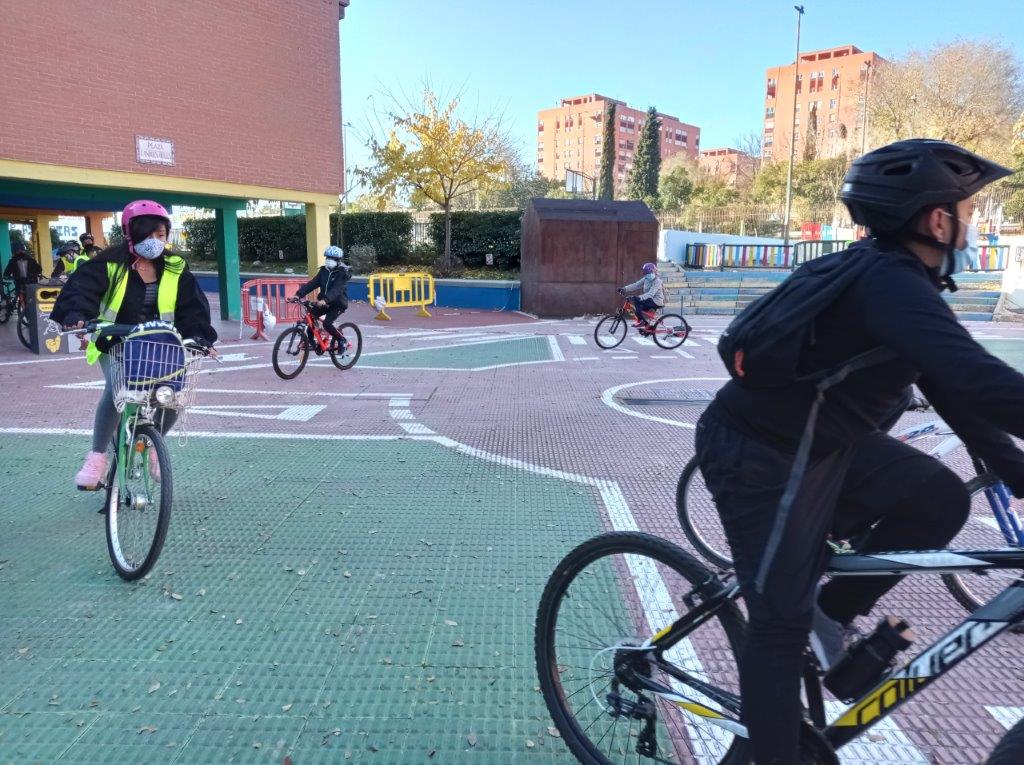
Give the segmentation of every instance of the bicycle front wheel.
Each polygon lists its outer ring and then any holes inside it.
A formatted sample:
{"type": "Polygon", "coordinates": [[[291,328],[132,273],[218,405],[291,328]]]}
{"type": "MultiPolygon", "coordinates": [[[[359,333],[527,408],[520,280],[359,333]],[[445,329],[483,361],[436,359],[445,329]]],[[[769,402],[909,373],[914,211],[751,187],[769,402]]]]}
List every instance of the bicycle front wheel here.
{"type": "MultiPolygon", "coordinates": [[[[989,550],[1007,547],[1008,543],[1001,530],[984,491],[997,483],[995,477],[989,474],[976,477],[967,482],[966,486],[971,496],[970,512],[966,523],[949,545],[949,549],[972,550],[989,550]]],[[[975,611],[1006,588],[1011,580],[1019,577],[1022,572],[1010,570],[994,570],[980,573],[967,572],[944,574],[942,580],[954,598],[969,612],[975,611]]],[[[1019,633],[1024,632],[1024,624],[1014,625],[1012,631],[1019,633]]]]}
{"type": "Polygon", "coordinates": [[[280,335],[275,343],[272,355],[272,362],[275,373],[281,378],[287,380],[295,378],[302,370],[307,362],[309,354],[309,345],[306,335],[305,327],[296,326],[289,329],[280,335]]]}
{"type": "Polygon", "coordinates": [[[676,314],[664,314],[655,324],[652,329],[654,342],[662,348],[670,350],[677,348],[685,342],[690,332],[690,328],[683,316],[676,314]]]}
{"type": "Polygon", "coordinates": [[[25,348],[31,349],[30,332],[30,318],[27,311],[19,310],[18,315],[17,330],[18,338],[25,348]]]}
{"type": "Polygon", "coordinates": [[[595,329],[594,334],[595,343],[602,349],[613,349],[622,343],[628,332],[628,323],[621,315],[608,315],[601,319],[595,329]]]}
{"type": "Polygon", "coordinates": [[[4,299],[0,298],[0,325],[6,324],[12,314],[12,307],[9,301],[4,299]]]}
{"type": "Polygon", "coordinates": [[[346,341],[346,348],[337,352],[331,349],[330,356],[332,361],[339,370],[346,370],[354,366],[361,354],[362,344],[362,336],[358,326],[353,323],[347,322],[336,326],[346,341]]]}
{"type": "MultiPolygon", "coordinates": [[[[557,728],[573,754],[583,763],[660,762],[744,763],[749,758],[745,739],[709,719],[725,708],[704,691],[734,698],[739,694],[736,657],[743,646],[744,622],[736,603],[727,600],[704,622],[661,656],[643,647],[644,642],[720,586],[709,570],[692,557],[668,542],[643,533],[606,533],[579,546],[557,565],[543,592],[536,620],[535,656],[542,694],[557,728]],[[673,701],[647,690],[645,682],[654,682],[679,696],[673,701]]],[[[735,710],[725,715],[735,720],[735,710]]]]}
{"type": "Polygon", "coordinates": [[[701,556],[714,565],[721,568],[732,568],[731,552],[726,538],[724,529],[713,498],[704,481],[697,459],[693,458],[686,465],[677,484],[676,498],[677,512],[681,527],[687,538],[701,556]]]}
{"type": "MultiPolygon", "coordinates": [[[[172,496],[172,476],[170,459],[163,437],[152,424],[139,424],[135,428],[131,443],[126,450],[125,464],[119,464],[116,449],[110,473],[106,513],[106,530],[108,550],[113,566],[120,577],[126,580],[136,580],[146,575],[157,561],[165,541],[171,512],[172,496]]],[[[117,438],[123,438],[123,433],[119,432],[117,438]]]]}

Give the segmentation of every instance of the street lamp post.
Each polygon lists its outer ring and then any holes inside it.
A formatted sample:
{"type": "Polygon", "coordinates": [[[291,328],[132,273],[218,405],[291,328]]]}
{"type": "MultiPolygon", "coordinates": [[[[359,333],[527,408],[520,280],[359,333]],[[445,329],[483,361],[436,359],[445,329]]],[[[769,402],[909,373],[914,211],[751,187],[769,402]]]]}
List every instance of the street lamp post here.
{"type": "Polygon", "coordinates": [[[872,70],[872,63],[868,60],[865,65],[865,77],[863,107],[864,111],[862,125],[862,156],[866,151],[866,146],[869,115],[868,117],[870,85],[872,70]]]}
{"type": "Polygon", "coordinates": [[[792,192],[793,172],[794,168],[797,103],[797,89],[799,82],[800,40],[801,20],[805,10],[803,5],[795,5],[794,9],[798,12],[797,23],[796,48],[796,67],[794,77],[794,99],[790,137],[790,155],[787,175],[784,226],[784,247],[788,248],[790,235],[792,192]]]}

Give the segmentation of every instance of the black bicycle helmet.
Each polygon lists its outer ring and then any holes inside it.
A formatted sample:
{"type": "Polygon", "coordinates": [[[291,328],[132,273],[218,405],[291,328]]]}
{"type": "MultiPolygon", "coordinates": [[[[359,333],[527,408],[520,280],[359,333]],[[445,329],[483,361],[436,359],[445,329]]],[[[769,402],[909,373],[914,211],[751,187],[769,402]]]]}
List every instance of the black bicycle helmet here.
{"type": "Polygon", "coordinates": [[[899,232],[922,208],[932,205],[954,204],[971,196],[990,183],[1014,172],[950,142],[927,139],[911,139],[893,143],[865,154],[854,161],[846,174],[840,195],[855,223],[866,226],[876,235],[899,232]]]}

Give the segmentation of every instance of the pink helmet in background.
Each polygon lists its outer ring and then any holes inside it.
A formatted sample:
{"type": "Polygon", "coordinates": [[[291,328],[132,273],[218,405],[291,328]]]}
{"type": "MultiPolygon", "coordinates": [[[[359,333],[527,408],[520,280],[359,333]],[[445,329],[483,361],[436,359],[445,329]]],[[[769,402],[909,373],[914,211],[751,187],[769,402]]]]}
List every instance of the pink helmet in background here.
{"type": "Polygon", "coordinates": [[[160,204],[151,200],[136,200],[125,206],[121,218],[121,228],[130,250],[134,253],[134,243],[131,238],[130,231],[130,223],[134,218],[144,216],[154,216],[162,218],[167,222],[168,235],[172,226],[169,212],[160,204]]]}
{"type": "Polygon", "coordinates": [[[655,272],[657,268],[655,263],[648,262],[642,265],[642,270],[644,274],[651,274],[655,272]]]}

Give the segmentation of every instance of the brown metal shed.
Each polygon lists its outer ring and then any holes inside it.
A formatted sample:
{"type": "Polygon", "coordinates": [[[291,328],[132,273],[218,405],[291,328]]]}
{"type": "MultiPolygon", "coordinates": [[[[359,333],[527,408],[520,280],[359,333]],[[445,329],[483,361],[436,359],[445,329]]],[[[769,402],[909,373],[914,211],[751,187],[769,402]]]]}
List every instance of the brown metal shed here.
{"type": "Polygon", "coordinates": [[[543,317],[561,318],[608,312],[616,306],[615,288],[640,279],[642,263],[656,261],[658,221],[645,203],[638,201],[601,201],[534,198],[524,214],[521,231],[521,310],[543,317]]]}

